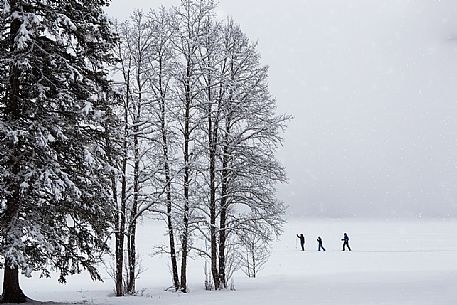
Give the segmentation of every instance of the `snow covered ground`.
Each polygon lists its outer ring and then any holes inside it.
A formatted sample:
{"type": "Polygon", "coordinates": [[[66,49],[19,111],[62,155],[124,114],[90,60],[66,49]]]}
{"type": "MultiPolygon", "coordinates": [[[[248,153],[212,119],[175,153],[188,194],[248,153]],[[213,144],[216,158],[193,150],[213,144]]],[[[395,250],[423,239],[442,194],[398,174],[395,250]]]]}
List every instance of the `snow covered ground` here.
{"type": "Polygon", "coordinates": [[[22,287],[27,295],[35,300],[60,302],[64,304],[158,304],[216,304],[220,305],[247,304],[310,304],[353,305],[360,304],[385,305],[389,304],[404,305],[449,305],[457,303],[457,221],[391,221],[342,219],[338,220],[290,220],[280,240],[275,243],[270,261],[260,273],[257,279],[246,278],[240,271],[234,278],[236,291],[208,292],[203,289],[203,262],[199,257],[191,262],[189,272],[190,294],[164,292],[170,282],[168,271],[168,256],[150,256],[158,240],[164,240],[165,229],[156,223],[147,222],[141,226],[139,240],[140,249],[144,271],[137,283],[140,296],[117,298],[113,296],[113,283],[107,274],[104,283],[93,282],[85,275],[71,277],[66,285],[57,284],[56,279],[21,278],[22,287]],[[344,231],[349,234],[352,252],[341,252],[341,240],[344,231]],[[299,251],[296,233],[304,233],[306,240],[306,252],[299,251]],[[322,236],[327,252],[317,252],[317,235],[322,236]]]}

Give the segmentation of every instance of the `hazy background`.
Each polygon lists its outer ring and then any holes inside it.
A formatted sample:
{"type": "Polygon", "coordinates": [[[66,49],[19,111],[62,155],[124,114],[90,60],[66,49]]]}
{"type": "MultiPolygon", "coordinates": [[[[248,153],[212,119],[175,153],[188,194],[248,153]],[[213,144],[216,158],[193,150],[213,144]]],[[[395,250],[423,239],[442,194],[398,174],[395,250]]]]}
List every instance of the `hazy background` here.
{"type": "MultiPolygon", "coordinates": [[[[289,214],[297,216],[363,216],[388,218],[393,217],[457,217],[457,1],[453,0],[309,0],[287,0],[277,1],[255,0],[226,0],[218,2],[220,16],[232,16],[252,40],[258,40],[263,62],[270,66],[270,86],[272,94],[277,98],[279,110],[296,116],[286,132],[284,147],[278,155],[286,167],[290,181],[279,189],[280,198],[290,205],[289,214]]],[[[113,0],[107,11],[114,18],[125,19],[136,8],[147,10],[163,5],[169,6],[179,1],[139,0],[113,0]]]]}

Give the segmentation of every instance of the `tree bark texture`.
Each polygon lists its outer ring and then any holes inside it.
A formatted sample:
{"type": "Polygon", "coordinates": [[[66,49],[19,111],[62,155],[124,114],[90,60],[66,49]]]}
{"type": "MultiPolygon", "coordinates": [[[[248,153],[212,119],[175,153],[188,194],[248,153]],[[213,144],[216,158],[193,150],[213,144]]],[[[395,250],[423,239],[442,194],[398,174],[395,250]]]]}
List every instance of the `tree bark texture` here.
{"type": "Polygon", "coordinates": [[[172,275],[173,283],[175,291],[179,290],[179,280],[177,263],[176,254],[176,250],[173,224],[172,217],[172,204],[171,183],[171,179],[169,162],[168,143],[168,139],[166,129],[166,116],[165,101],[163,97],[162,87],[160,83],[161,105],[161,119],[162,139],[164,163],[165,182],[167,217],[167,221],[169,240],[170,251],[170,255],[172,271],[172,275]]]}
{"type": "MultiPolygon", "coordinates": [[[[127,69],[122,65],[123,75],[126,85],[125,93],[126,93],[124,105],[124,130],[122,152],[122,166],[121,189],[121,195],[119,211],[117,211],[118,219],[117,226],[118,224],[118,229],[116,233],[116,249],[115,253],[116,259],[116,272],[115,276],[116,296],[124,296],[124,280],[123,276],[124,260],[124,245],[126,221],[127,191],[127,173],[128,151],[129,123],[130,81],[131,59],[129,57],[127,69]]],[[[119,46],[119,54],[123,54],[122,53],[119,46]]]]}
{"type": "Polygon", "coordinates": [[[214,288],[219,289],[220,284],[217,264],[218,256],[217,234],[216,221],[216,185],[215,181],[216,161],[217,130],[217,120],[213,122],[211,90],[210,84],[212,79],[208,79],[208,98],[209,102],[208,111],[208,129],[209,151],[209,156],[210,192],[209,211],[210,209],[210,233],[211,255],[211,269],[213,278],[214,288]]]}
{"type": "Polygon", "coordinates": [[[183,221],[182,244],[182,255],[180,288],[182,292],[187,292],[187,278],[186,274],[187,268],[188,245],[189,223],[189,215],[190,209],[189,204],[190,196],[189,191],[190,185],[190,157],[189,153],[190,137],[190,124],[191,92],[190,78],[192,77],[190,58],[187,61],[185,87],[185,104],[184,127],[184,176],[184,210],[183,221]]]}
{"type": "Polygon", "coordinates": [[[5,260],[4,277],[3,288],[2,303],[24,303],[27,301],[26,297],[22,291],[19,284],[19,271],[17,266],[11,266],[8,259],[5,260]]]}
{"type": "MultiPolygon", "coordinates": [[[[219,242],[219,275],[221,283],[221,288],[227,288],[226,267],[226,248],[227,230],[226,226],[228,207],[228,190],[229,172],[228,168],[230,155],[229,154],[229,149],[228,144],[225,144],[223,150],[223,159],[222,164],[221,179],[222,183],[221,188],[220,213],[220,219],[219,242]]],[[[230,119],[228,122],[226,129],[228,135],[230,131],[230,119]]],[[[228,140],[225,142],[228,143],[228,140]]]]}
{"type": "Polygon", "coordinates": [[[141,112],[141,104],[142,100],[141,91],[142,89],[140,83],[139,75],[140,71],[138,71],[137,78],[139,94],[138,99],[138,103],[136,107],[135,119],[133,128],[134,148],[134,162],[133,193],[133,197],[128,235],[128,279],[127,291],[130,295],[135,293],[136,269],[136,232],[139,197],[140,186],[139,182],[140,168],[139,134],[139,127],[141,112]]]}

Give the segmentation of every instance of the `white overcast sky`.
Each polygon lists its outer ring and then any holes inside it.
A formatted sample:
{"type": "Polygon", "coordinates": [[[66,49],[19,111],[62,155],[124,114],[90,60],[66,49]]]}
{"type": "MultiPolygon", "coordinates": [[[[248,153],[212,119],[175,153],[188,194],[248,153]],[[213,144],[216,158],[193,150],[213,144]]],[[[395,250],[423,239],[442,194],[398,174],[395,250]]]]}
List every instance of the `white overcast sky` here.
{"type": "MultiPolygon", "coordinates": [[[[252,40],[257,40],[264,63],[270,65],[270,90],[277,99],[280,111],[295,115],[285,135],[284,148],[277,154],[286,167],[290,181],[279,189],[280,198],[290,205],[289,214],[311,216],[436,217],[457,216],[457,1],[453,0],[244,0],[223,0],[218,2],[220,16],[232,16],[252,40]]],[[[107,11],[110,16],[120,19],[127,18],[135,8],[146,10],[164,5],[169,6],[179,1],[139,0],[113,0],[107,11]]]]}

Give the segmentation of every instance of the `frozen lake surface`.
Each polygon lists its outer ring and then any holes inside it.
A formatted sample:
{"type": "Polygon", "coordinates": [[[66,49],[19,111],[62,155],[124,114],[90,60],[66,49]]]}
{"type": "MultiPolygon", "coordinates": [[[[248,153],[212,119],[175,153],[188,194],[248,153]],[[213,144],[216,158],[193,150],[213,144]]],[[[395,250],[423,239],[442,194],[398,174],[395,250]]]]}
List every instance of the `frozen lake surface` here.
{"type": "Polygon", "coordinates": [[[198,257],[191,260],[188,279],[191,292],[187,294],[164,292],[170,282],[168,256],[150,256],[158,242],[165,240],[165,229],[157,223],[146,223],[141,226],[138,243],[144,271],[137,283],[139,296],[119,298],[113,297],[113,283],[108,274],[104,283],[92,282],[86,274],[71,277],[66,285],[57,284],[57,279],[21,278],[23,290],[31,298],[42,301],[51,301],[64,303],[107,304],[185,304],[194,305],[216,304],[220,305],[247,304],[274,304],[351,305],[360,304],[385,305],[389,304],[404,305],[451,305],[457,302],[457,220],[437,221],[391,221],[339,219],[312,220],[308,219],[299,220],[295,219],[286,224],[283,236],[274,244],[271,259],[256,279],[250,279],[240,272],[234,274],[235,291],[209,292],[204,290],[203,260],[198,257]],[[343,232],[348,232],[352,252],[341,252],[343,232]],[[303,233],[306,239],[305,252],[299,250],[297,233],[303,233]],[[322,237],[327,252],[317,252],[317,235],[322,237]]]}

